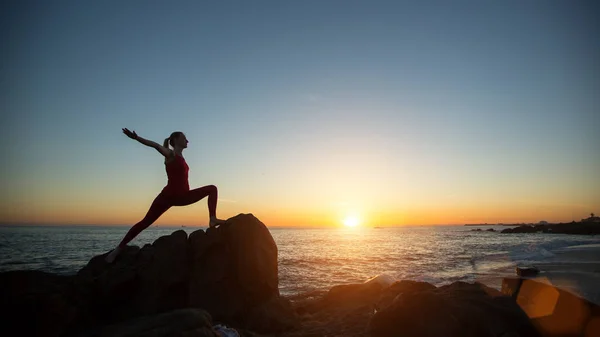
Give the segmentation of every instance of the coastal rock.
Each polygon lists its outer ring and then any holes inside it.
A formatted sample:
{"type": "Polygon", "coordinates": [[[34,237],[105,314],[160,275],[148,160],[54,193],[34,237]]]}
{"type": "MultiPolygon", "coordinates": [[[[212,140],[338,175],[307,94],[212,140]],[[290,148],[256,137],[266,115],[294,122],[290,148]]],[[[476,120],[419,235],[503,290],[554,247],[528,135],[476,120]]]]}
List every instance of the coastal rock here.
{"type": "Polygon", "coordinates": [[[266,226],[251,214],[240,214],[218,227],[209,229],[205,233],[198,231],[190,235],[190,260],[193,267],[190,272],[189,291],[189,306],[207,309],[215,319],[233,323],[259,331],[280,331],[289,328],[295,324],[295,315],[288,301],[280,297],[278,286],[277,246],[266,226]]]}
{"type": "Polygon", "coordinates": [[[94,317],[98,318],[100,323],[108,323],[145,315],[149,315],[186,307],[188,303],[187,287],[188,283],[189,267],[187,249],[187,235],[183,230],[174,231],[171,235],[161,237],[152,244],[147,244],[141,249],[129,246],[122,252],[113,264],[107,264],[104,260],[105,254],[92,258],[88,264],[78,272],[77,278],[81,291],[90,301],[90,306],[95,312],[94,317]]]}
{"type": "Polygon", "coordinates": [[[0,274],[0,296],[2,324],[0,324],[0,336],[12,336],[16,332],[22,336],[42,336],[57,337],[62,335],[71,327],[77,323],[85,309],[78,299],[77,295],[73,292],[73,277],[56,275],[39,271],[8,271],[0,274]]]}
{"type": "Polygon", "coordinates": [[[212,328],[212,321],[210,315],[205,311],[198,309],[181,309],[165,313],[134,318],[120,323],[90,330],[77,336],[78,337],[217,337],[221,336],[212,328]]]}
{"type": "Polygon", "coordinates": [[[394,299],[398,296],[406,292],[410,292],[412,293],[421,291],[428,290],[436,289],[436,287],[426,282],[422,282],[410,280],[401,280],[393,284],[383,292],[379,301],[377,304],[377,310],[381,310],[386,308],[393,303],[394,299]]]}
{"type": "Polygon", "coordinates": [[[535,233],[541,230],[539,228],[538,230],[535,226],[527,225],[521,225],[521,226],[514,228],[510,228],[504,229],[500,232],[503,233],[535,233]]]}
{"type": "Polygon", "coordinates": [[[516,274],[522,277],[533,277],[539,274],[540,270],[538,268],[534,267],[516,267],[516,274]]]}
{"type": "Polygon", "coordinates": [[[557,287],[531,279],[515,278],[504,278],[502,284],[502,293],[513,297],[530,319],[532,323],[544,337],[575,336],[600,336],[600,306],[557,287]]]}
{"type": "MultiPolygon", "coordinates": [[[[188,311],[177,311],[189,308],[201,309],[208,312],[216,322],[239,328],[268,333],[286,330],[297,324],[296,315],[289,301],[279,295],[278,284],[277,247],[267,227],[251,214],[240,214],[216,228],[195,231],[189,236],[180,229],[143,247],[127,246],[112,264],[105,263],[105,253],[94,257],[74,276],[60,276],[36,271],[0,272],[0,298],[3,304],[3,316],[8,322],[0,327],[29,336],[55,336],[84,334],[88,331],[103,331],[102,327],[116,324],[125,331],[137,331],[130,334],[161,336],[165,334],[197,336],[211,335],[192,327],[184,331],[168,325],[170,317],[192,317],[199,314],[188,311]],[[141,317],[139,321],[131,321],[141,317]]],[[[244,335],[253,334],[247,331],[244,335]]]]}
{"type": "Polygon", "coordinates": [[[525,314],[511,297],[504,296],[498,291],[478,283],[472,284],[460,282],[437,288],[411,292],[406,291],[396,297],[392,304],[375,314],[370,322],[369,329],[371,335],[380,337],[395,336],[459,336],[463,337],[506,336],[540,336],[537,332],[525,314]]]}
{"type": "Polygon", "coordinates": [[[363,283],[355,284],[346,284],[334,286],[328,291],[311,301],[307,301],[296,306],[296,310],[302,314],[308,313],[312,314],[322,311],[333,310],[337,311],[346,310],[351,310],[364,306],[372,308],[377,304],[384,289],[388,288],[394,283],[394,279],[385,275],[379,275],[363,283]]]}
{"type": "Polygon", "coordinates": [[[584,222],[578,222],[554,224],[523,225],[518,227],[505,229],[500,232],[502,233],[543,233],[566,234],[592,235],[596,235],[600,234],[600,223],[582,221],[584,222]]]}

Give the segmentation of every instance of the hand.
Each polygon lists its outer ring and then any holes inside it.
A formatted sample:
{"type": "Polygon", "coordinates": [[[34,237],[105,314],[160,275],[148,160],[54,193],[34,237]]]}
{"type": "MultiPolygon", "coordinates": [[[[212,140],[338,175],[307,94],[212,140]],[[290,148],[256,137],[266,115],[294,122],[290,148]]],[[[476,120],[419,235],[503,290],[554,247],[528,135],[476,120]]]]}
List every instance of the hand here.
{"type": "Polygon", "coordinates": [[[125,135],[132,139],[137,140],[138,136],[135,131],[131,131],[126,128],[123,128],[122,130],[125,135]]]}

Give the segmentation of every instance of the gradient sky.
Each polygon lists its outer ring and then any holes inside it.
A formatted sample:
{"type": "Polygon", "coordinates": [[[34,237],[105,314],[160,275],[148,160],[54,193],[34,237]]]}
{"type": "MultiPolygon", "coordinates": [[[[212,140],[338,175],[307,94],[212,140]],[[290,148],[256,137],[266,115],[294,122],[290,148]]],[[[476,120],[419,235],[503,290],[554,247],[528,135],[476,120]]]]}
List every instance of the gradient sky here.
{"type": "MultiPolygon", "coordinates": [[[[161,154],[122,135],[123,126],[159,143],[173,131],[182,130],[191,142],[183,153],[189,165],[191,188],[215,183],[220,189],[219,216],[226,218],[241,213],[253,213],[269,226],[330,226],[355,213],[367,226],[578,220],[600,210],[600,9],[593,1],[443,1],[439,2],[319,1],[8,1],[0,7],[1,46],[0,110],[3,136],[0,223],[132,224],[140,220],[167,180],[161,154]]],[[[206,225],[206,200],[195,205],[169,210],[156,224],[206,225]]]]}

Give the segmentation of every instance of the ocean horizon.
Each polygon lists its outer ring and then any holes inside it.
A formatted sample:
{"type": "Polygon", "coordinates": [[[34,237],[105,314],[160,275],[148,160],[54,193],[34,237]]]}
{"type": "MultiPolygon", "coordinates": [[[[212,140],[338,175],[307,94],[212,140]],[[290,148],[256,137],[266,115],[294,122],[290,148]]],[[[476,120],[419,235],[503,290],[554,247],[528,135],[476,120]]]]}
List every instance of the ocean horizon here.
{"type": "MultiPolygon", "coordinates": [[[[496,288],[500,287],[502,278],[514,274],[514,267],[521,265],[533,265],[553,256],[555,250],[572,246],[580,246],[600,243],[600,239],[582,235],[544,234],[502,234],[498,232],[471,231],[479,227],[459,225],[442,226],[411,226],[376,228],[300,228],[268,227],[278,247],[279,285],[281,294],[288,296],[314,291],[327,290],[336,285],[363,282],[375,276],[386,275],[395,279],[409,279],[429,282],[436,285],[448,284],[456,281],[481,282],[496,288]]],[[[94,256],[108,252],[120,241],[130,227],[123,226],[74,225],[58,226],[1,225],[0,230],[0,271],[19,270],[38,270],[66,275],[74,274],[94,256]]],[[[161,236],[168,235],[177,230],[184,230],[188,235],[194,231],[207,228],[200,226],[152,226],[145,230],[129,244],[141,247],[152,243],[161,236]]],[[[499,231],[506,226],[484,226],[499,231]]]]}

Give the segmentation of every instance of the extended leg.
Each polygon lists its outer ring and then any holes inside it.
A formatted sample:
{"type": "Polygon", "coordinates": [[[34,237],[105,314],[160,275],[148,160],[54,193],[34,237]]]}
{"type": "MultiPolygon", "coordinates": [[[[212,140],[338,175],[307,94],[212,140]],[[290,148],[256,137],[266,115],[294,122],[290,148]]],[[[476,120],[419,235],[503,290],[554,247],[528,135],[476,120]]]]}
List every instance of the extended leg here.
{"type": "Polygon", "coordinates": [[[156,221],[162,214],[168,210],[171,206],[167,199],[160,194],[154,200],[152,204],[145,217],[139,222],[132,227],[125,236],[117,247],[106,257],[106,262],[111,263],[125,246],[132,240],[142,231],[156,221]]]}

